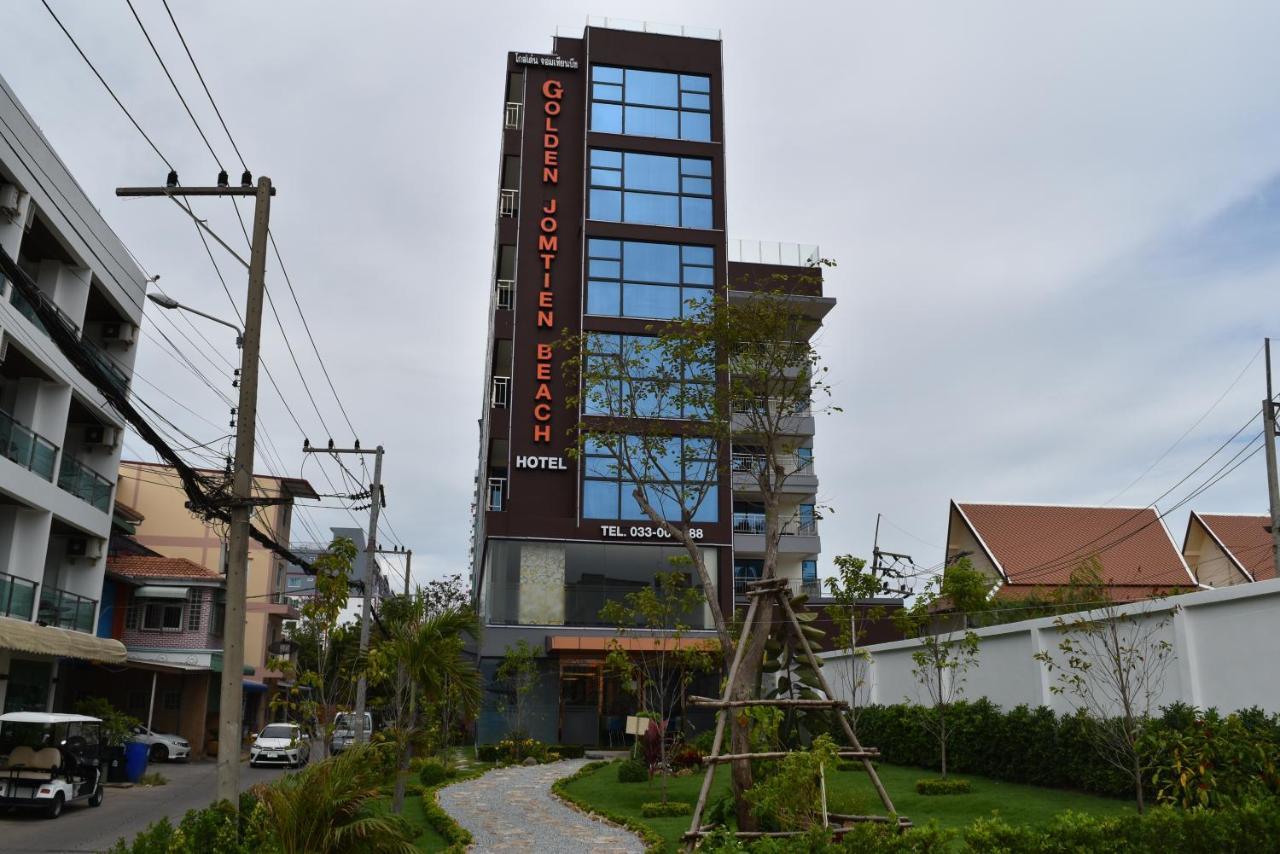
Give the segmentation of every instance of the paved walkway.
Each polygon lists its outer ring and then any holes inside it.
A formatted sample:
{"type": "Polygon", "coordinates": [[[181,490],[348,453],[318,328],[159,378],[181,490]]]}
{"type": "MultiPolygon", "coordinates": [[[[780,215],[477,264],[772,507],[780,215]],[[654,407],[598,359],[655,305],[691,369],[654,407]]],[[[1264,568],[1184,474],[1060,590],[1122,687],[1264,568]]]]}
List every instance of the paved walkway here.
{"type": "Polygon", "coordinates": [[[642,854],[644,846],[634,834],[585,815],[564,804],[551,794],[550,787],[555,780],[570,775],[589,761],[579,759],[529,767],[518,766],[496,769],[478,778],[441,789],[438,794],[439,803],[475,837],[472,852],[479,854],[511,852],[553,852],[561,854],[642,854]]]}

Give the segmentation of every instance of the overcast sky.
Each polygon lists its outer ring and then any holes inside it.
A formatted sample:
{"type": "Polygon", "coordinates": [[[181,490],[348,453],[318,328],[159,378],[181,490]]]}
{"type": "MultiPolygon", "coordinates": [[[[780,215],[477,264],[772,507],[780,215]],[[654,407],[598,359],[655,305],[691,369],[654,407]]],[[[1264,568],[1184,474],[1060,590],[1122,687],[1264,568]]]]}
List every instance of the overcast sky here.
{"type": "MultiPolygon", "coordinates": [[[[876,512],[885,514],[880,544],[928,566],[941,561],[949,499],[1143,505],[1159,497],[1251,417],[1264,394],[1261,337],[1279,333],[1280,213],[1280,8],[1274,4],[1086,3],[667,3],[388,3],[222,2],[169,1],[250,168],[277,182],[271,223],[312,331],[364,445],[385,444],[390,525],[414,552],[417,580],[466,569],[481,397],[506,50],[549,51],[557,24],[579,30],[588,13],[722,28],[724,36],[729,237],[813,242],[838,263],[826,286],[839,300],[820,342],[844,413],[820,419],[816,451],[824,513],[822,573],[836,553],[869,555],[876,512]],[[1165,457],[1160,456],[1226,392],[1220,403],[1165,457]]],[[[99,85],[40,4],[7,2],[0,71],[125,243],[172,297],[217,314],[231,311],[189,220],[163,200],[117,200],[114,186],[162,183],[165,169],[99,85]]],[[[49,0],[81,45],[187,183],[211,183],[217,170],[123,2],[49,0]]],[[[136,393],[202,442],[228,433],[225,406],[148,337],[140,344],[136,393]]],[[[134,3],[228,170],[240,169],[158,0],[134,3]]],[[[324,420],[342,445],[351,440],[275,264],[267,281],[324,420]]],[[[1216,511],[1264,512],[1265,470],[1260,453],[1186,507],[1216,511]]],[[[332,492],[315,458],[302,469],[301,434],[263,377],[262,419],[289,472],[332,492]]],[[[263,356],[312,443],[327,440],[269,312],[263,356]]],[[[191,358],[212,379],[235,349],[219,326],[202,326],[214,349],[179,324],[206,353],[191,358]]],[[[229,204],[197,206],[228,242],[244,243],[229,204]]],[[[1228,459],[1221,457],[1159,503],[1168,510],[1228,459]]],[[[313,511],[316,529],[352,521],[340,510],[313,511]]],[[[232,293],[243,299],[244,272],[224,263],[232,293]]],[[[1186,506],[1167,519],[1180,544],[1186,506]]],[[[148,325],[191,347],[148,311],[148,325]]],[[[335,465],[323,465],[336,486],[345,489],[335,465]]]]}

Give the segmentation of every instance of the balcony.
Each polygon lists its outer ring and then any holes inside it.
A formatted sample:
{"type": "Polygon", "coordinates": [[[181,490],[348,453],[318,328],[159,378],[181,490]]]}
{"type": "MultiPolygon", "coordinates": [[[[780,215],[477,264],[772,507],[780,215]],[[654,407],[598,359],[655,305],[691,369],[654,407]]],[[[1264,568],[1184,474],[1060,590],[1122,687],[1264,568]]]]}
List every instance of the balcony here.
{"type": "MultiPolygon", "coordinates": [[[[786,580],[787,590],[794,595],[805,595],[811,598],[824,596],[820,579],[797,579],[791,578],[786,580]]],[[[753,577],[737,577],[734,582],[734,592],[735,600],[745,601],[747,599],[748,583],[759,580],[753,577]]]]}
{"type": "MultiPolygon", "coordinates": [[[[781,531],[778,547],[779,554],[792,555],[810,555],[820,553],[821,545],[815,520],[790,517],[780,521],[781,531]]],[[[756,512],[735,512],[732,518],[735,552],[743,554],[763,554],[765,550],[765,514],[756,512]]]]}
{"type": "Polygon", "coordinates": [[[497,308],[501,310],[511,310],[513,307],[514,285],[514,281],[506,279],[497,279],[495,289],[497,308]]]}
{"type": "Polygon", "coordinates": [[[111,507],[111,498],[114,484],[99,474],[73,458],[64,455],[62,461],[58,479],[58,487],[81,499],[102,512],[108,512],[111,507]]]}
{"type": "MultiPolygon", "coordinates": [[[[764,535],[766,526],[765,514],[752,512],[734,512],[733,517],[733,530],[735,534],[741,534],[764,535]]],[[[782,536],[817,536],[816,520],[804,520],[793,517],[788,519],[781,520],[782,536]]]]}
{"type": "Polygon", "coordinates": [[[39,585],[35,582],[6,573],[0,572],[0,616],[9,617],[29,621],[32,615],[37,589],[39,585]]]}
{"type": "Polygon", "coordinates": [[[809,403],[789,402],[784,412],[780,401],[766,398],[756,398],[748,400],[735,401],[732,408],[732,429],[737,434],[749,436],[756,432],[758,426],[776,418],[776,426],[770,424],[769,431],[782,435],[799,436],[812,436],[815,431],[815,422],[809,403]]]}
{"type": "Polygon", "coordinates": [[[11,461],[52,482],[55,463],[58,455],[58,447],[46,439],[18,422],[10,415],[0,410],[0,454],[11,461]]]}
{"type": "MultiPolygon", "coordinates": [[[[33,305],[16,286],[11,288],[10,302],[18,312],[26,318],[44,334],[49,335],[48,329],[40,319],[33,305]]],[[[79,326],[50,299],[44,298],[45,305],[54,311],[62,322],[72,334],[79,336],[79,326]]],[[[0,277],[0,281],[5,281],[4,277],[0,277]]]]}
{"type": "Polygon", "coordinates": [[[489,477],[487,484],[487,497],[486,504],[487,510],[498,512],[505,510],[505,502],[507,487],[507,478],[503,477],[489,477]]]}
{"type": "Polygon", "coordinates": [[[518,199],[519,191],[516,189],[500,189],[499,210],[500,217],[514,217],[518,207],[518,199]]]}
{"type": "Polygon", "coordinates": [[[503,376],[495,376],[492,381],[491,396],[491,406],[494,408],[505,408],[509,407],[511,378],[503,376]]]}
{"type": "Polygon", "coordinates": [[[91,341],[86,337],[81,340],[86,344],[90,356],[108,375],[122,391],[127,391],[129,383],[129,378],[115,360],[111,357],[98,345],[91,341]]]}
{"type": "Polygon", "coordinates": [[[520,128],[522,123],[523,105],[518,102],[507,102],[505,106],[504,115],[504,129],[510,130],[520,128]]]}
{"type": "Polygon", "coordinates": [[[91,633],[97,601],[63,590],[47,587],[40,593],[37,621],[49,626],[91,633]]]}
{"type": "MultiPolygon", "coordinates": [[[[783,469],[783,478],[779,491],[790,494],[807,495],[816,492],[818,483],[814,470],[812,458],[793,454],[778,454],[775,460],[783,469]]],[[[730,471],[734,493],[758,493],[760,489],[760,477],[769,464],[768,457],[762,453],[734,451],[731,456],[730,471]]]]}

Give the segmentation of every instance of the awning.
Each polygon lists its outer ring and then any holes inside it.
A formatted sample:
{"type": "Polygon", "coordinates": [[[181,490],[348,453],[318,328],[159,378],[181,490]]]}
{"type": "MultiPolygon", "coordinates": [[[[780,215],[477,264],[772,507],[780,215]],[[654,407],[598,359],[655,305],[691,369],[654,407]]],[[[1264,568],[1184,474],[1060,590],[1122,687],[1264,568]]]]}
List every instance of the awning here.
{"type": "Polygon", "coordinates": [[[124,663],[127,657],[124,645],[118,640],[98,637],[80,632],[35,624],[7,617],[0,617],[0,648],[36,654],[113,663],[124,663]]]}
{"type": "Polygon", "coordinates": [[[266,684],[246,679],[247,680],[243,680],[243,689],[245,692],[256,693],[266,692],[268,687],[266,684]]]}
{"type": "Polygon", "coordinates": [[[188,596],[189,587],[151,586],[141,586],[132,594],[135,598],[158,599],[174,599],[185,600],[188,596]]]}

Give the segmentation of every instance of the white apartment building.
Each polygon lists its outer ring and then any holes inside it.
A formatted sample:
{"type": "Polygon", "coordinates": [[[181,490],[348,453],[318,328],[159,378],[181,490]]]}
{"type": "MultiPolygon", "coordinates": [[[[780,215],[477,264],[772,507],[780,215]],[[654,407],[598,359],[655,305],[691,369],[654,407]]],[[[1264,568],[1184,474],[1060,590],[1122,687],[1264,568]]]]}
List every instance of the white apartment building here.
{"type": "MultiPolygon", "coordinates": [[[[60,657],[123,661],[124,649],[118,642],[96,636],[124,424],[120,416],[57,348],[29,302],[8,278],[0,275],[0,677],[0,709],[50,709],[60,657]]],[[[68,327],[127,388],[132,374],[146,285],[145,277],[4,80],[0,77],[0,250],[34,281],[68,327]]]]}

